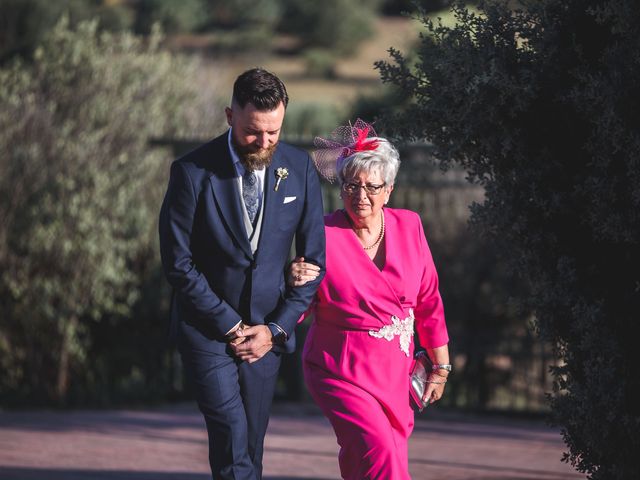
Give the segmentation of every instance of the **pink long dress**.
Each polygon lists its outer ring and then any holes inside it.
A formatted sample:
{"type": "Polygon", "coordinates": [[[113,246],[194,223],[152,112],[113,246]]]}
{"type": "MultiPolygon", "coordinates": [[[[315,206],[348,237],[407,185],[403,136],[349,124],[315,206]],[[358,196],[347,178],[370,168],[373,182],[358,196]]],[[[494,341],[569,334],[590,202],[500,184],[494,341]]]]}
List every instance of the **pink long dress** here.
{"type": "Polygon", "coordinates": [[[380,271],[363,249],[343,212],[337,211],[325,217],[325,225],[327,248],[326,275],[321,284],[312,310],[315,314],[304,346],[303,359],[305,381],[314,399],[331,422],[340,445],[339,462],[342,477],[346,479],[409,479],[408,464],[408,439],[414,424],[414,415],[409,402],[409,370],[414,348],[413,335],[413,322],[423,348],[435,348],[449,343],[442,301],[438,289],[438,279],[419,216],[412,211],[384,208],[386,261],[380,271]]]}

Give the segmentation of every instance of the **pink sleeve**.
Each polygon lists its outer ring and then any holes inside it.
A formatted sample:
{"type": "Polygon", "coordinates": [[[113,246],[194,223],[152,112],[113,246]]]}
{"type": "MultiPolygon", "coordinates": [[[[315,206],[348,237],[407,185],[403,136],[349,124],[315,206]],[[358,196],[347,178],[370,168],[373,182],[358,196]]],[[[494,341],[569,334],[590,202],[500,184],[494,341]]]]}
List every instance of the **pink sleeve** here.
{"type": "Polygon", "coordinates": [[[449,340],[447,329],[445,322],[443,302],[438,287],[438,275],[433,260],[423,229],[422,224],[418,217],[418,231],[420,246],[420,257],[422,261],[422,272],[416,307],[414,313],[416,324],[416,329],[421,345],[425,348],[435,348],[447,344],[449,340]]]}

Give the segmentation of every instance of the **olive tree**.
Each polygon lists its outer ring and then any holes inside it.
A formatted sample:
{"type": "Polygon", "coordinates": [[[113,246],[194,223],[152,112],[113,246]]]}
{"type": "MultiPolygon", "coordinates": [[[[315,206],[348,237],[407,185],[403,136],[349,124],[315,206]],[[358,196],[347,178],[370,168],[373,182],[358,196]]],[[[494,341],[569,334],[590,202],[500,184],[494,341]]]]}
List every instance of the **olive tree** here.
{"type": "MultiPolygon", "coordinates": [[[[147,39],[121,34],[98,33],[96,22],[85,22],[72,29],[63,19],[27,64],[18,59],[0,70],[0,316],[0,395],[4,402],[21,401],[45,403],[52,400],[64,402],[73,386],[79,392],[97,382],[97,365],[110,363],[94,356],[101,341],[98,325],[119,323],[121,336],[140,333],[132,313],[140,297],[144,273],[149,273],[157,262],[155,226],[169,153],[149,146],[152,137],[188,130],[198,92],[193,84],[194,64],[159,49],[160,36],[157,32],[147,39]]],[[[147,332],[150,336],[166,327],[160,321],[147,332]]]]}

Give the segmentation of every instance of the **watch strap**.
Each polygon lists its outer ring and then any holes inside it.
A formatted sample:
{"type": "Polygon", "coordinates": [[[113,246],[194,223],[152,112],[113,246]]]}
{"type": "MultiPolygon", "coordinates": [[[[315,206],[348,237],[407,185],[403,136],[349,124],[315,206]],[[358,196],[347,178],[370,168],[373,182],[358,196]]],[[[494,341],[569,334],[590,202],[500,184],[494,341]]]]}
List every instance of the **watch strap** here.
{"type": "Polygon", "coordinates": [[[452,365],[450,364],[433,364],[432,366],[432,370],[446,370],[449,372],[453,371],[452,370],[452,365]]]}

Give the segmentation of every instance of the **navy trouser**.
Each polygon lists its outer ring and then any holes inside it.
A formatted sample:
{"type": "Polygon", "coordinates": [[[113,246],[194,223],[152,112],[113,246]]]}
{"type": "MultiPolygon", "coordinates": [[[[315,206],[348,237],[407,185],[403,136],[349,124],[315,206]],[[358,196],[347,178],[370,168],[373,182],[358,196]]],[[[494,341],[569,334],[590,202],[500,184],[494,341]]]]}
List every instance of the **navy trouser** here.
{"type": "Polygon", "coordinates": [[[280,362],[280,354],[271,351],[254,363],[241,362],[231,354],[227,344],[206,337],[199,330],[180,321],[178,344],[187,376],[193,388],[199,408],[205,419],[209,440],[209,460],[214,480],[260,480],[262,476],[263,445],[280,362]]]}

